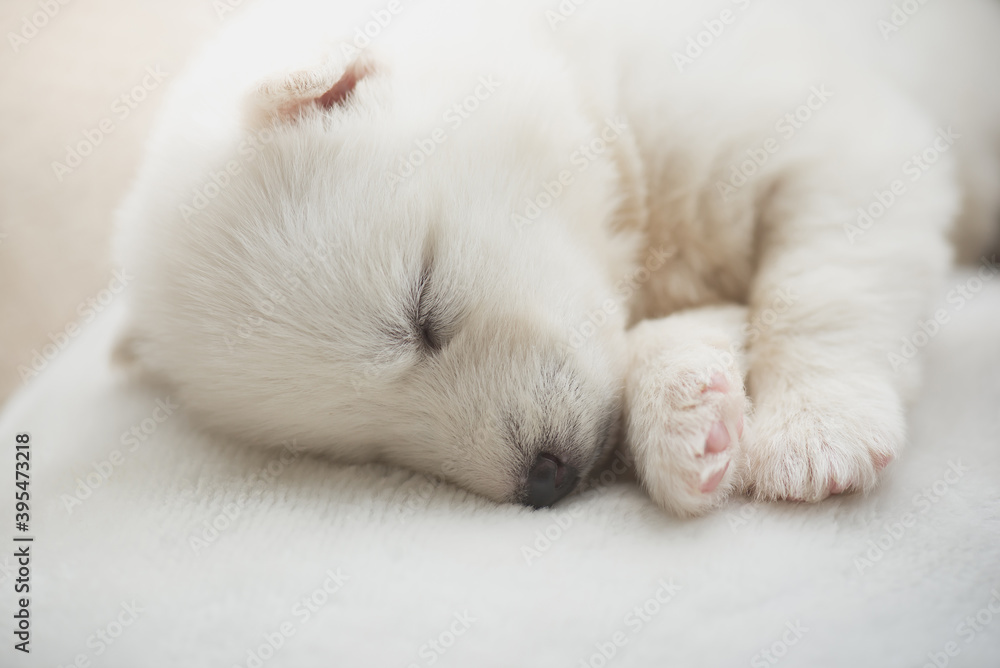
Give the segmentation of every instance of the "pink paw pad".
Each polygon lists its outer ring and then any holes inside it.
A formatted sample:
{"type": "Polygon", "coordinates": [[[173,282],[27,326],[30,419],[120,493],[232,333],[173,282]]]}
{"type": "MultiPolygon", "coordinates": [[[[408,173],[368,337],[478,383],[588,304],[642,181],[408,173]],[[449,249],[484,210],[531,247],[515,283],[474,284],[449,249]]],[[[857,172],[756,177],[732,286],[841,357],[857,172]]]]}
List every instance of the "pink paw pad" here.
{"type": "Polygon", "coordinates": [[[710,391],[720,392],[724,393],[729,391],[730,387],[729,383],[725,376],[721,373],[714,373],[708,385],[703,388],[702,392],[704,393],[710,391]]]}
{"type": "Polygon", "coordinates": [[[715,423],[709,432],[706,441],[706,453],[717,453],[725,451],[731,445],[731,438],[728,430],[724,424],[720,421],[715,423]]]}
{"type": "Polygon", "coordinates": [[[700,493],[709,493],[715,490],[719,485],[729,467],[730,462],[726,462],[726,464],[719,470],[709,475],[709,477],[702,482],[700,488],[700,493]]]}

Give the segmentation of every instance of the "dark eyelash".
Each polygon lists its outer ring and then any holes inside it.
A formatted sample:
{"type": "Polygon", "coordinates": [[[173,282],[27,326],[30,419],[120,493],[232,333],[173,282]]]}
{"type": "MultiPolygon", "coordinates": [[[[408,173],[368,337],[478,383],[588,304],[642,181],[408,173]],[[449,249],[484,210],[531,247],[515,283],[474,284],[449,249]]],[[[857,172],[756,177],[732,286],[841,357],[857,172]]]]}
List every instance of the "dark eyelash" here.
{"type": "Polygon", "coordinates": [[[421,273],[417,294],[414,323],[420,341],[424,348],[432,353],[442,350],[446,342],[442,335],[442,328],[436,318],[431,297],[429,293],[430,287],[430,266],[425,266],[421,273]]]}

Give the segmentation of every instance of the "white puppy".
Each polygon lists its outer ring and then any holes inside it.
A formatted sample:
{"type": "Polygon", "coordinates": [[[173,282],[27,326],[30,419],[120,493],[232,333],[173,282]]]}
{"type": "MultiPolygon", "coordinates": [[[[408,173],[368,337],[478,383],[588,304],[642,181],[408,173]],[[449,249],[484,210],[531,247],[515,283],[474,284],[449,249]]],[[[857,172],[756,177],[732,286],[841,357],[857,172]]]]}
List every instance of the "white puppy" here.
{"type": "Polygon", "coordinates": [[[387,461],[435,474],[493,499],[545,507],[581,485],[619,442],[634,459],[640,480],[658,504],[681,515],[706,511],[740,486],[761,498],[817,501],[832,493],[870,489],[905,441],[904,401],[919,379],[902,341],[918,331],[950,261],[949,226],[964,257],[974,259],[993,242],[1000,199],[1000,8],[988,0],[906,1],[580,0],[387,0],[375,2],[276,1],[243,10],[171,93],[137,182],[121,213],[120,260],[136,274],[119,357],[166,383],[206,429],[257,444],[289,440],[348,461],[387,461]]]}

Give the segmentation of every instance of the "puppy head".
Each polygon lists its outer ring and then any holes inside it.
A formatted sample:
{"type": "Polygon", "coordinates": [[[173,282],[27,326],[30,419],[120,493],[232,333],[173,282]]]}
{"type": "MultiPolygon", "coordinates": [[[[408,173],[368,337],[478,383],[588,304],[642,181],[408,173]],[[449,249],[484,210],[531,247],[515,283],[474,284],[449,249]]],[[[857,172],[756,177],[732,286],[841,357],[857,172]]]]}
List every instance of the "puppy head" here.
{"type": "Polygon", "coordinates": [[[219,145],[205,164],[178,165],[174,171],[215,173],[235,161],[239,167],[192,211],[189,189],[171,206],[144,204],[136,194],[126,220],[127,251],[123,259],[136,275],[123,349],[139,368],[165,379],[206,428],[242,439],[266,443],[288,439],[351,461],[383,460],[439,476],[498,501],[548,505],[572,490],[615,444],[622,389],[627,294],[614,291],[634,244],[610,228],[620,207],[619,175],[610,151],[595,151],[601,131],[556,91],[515,79],[510,72],[433,77],[423,69],[359,60],[274,77],[256,86],[240,112],[254,149],[248,158],[247,135],[219,145]]]}

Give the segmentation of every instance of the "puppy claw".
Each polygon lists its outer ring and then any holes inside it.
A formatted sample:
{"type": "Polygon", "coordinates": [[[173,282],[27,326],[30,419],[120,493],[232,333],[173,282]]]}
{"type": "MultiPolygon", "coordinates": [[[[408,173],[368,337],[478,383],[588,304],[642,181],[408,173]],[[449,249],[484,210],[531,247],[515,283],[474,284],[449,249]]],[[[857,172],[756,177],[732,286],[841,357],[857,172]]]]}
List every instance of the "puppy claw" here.
{"type": "MultiPolygon", "coordinates": [[[[815,503],[831,495],[853,492],[868,492],[876,486],[882,469],[889,463],[903,442],[904,426],[901,418],[902,410],[876,412],[867,401],[837,413],[830,412],[830,402],[816,397],[803,398],[792,395],[770,402],[763,401],[758,406],[752,436],[745,450],[747,490],[759,499],[772,500],[789,499],[815,503]]],[[[882,401],[882,405],[891,405],[891,397],[882,401]]]]}

